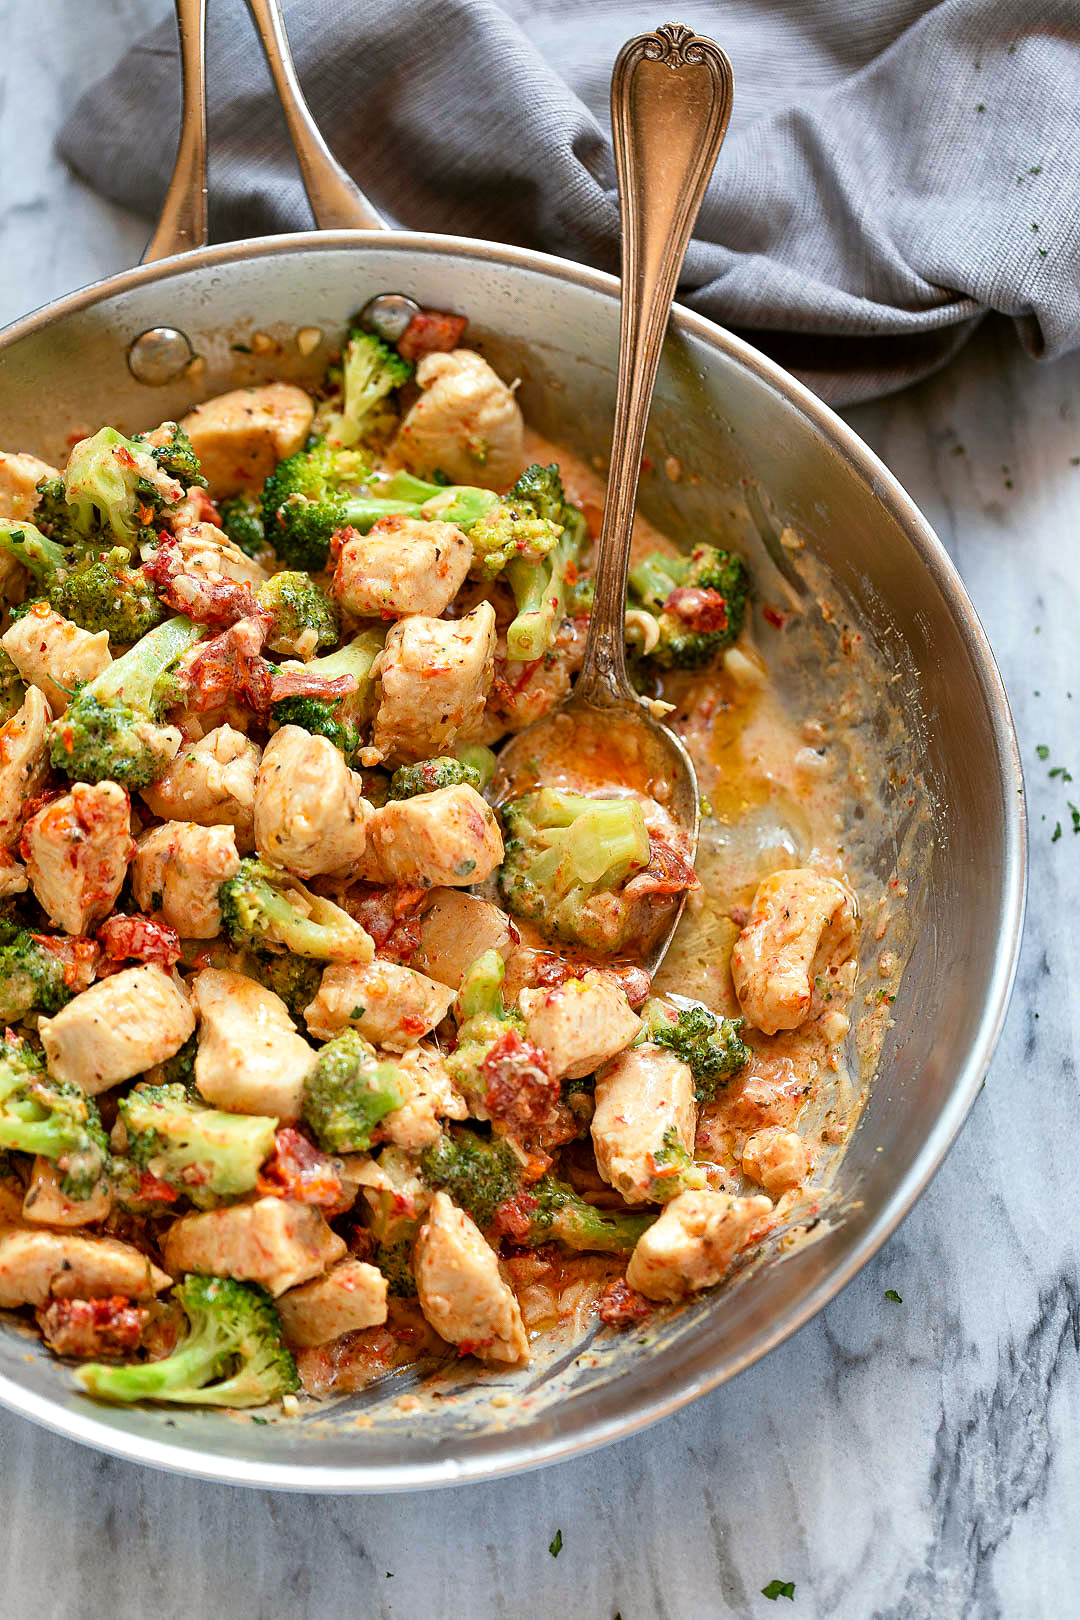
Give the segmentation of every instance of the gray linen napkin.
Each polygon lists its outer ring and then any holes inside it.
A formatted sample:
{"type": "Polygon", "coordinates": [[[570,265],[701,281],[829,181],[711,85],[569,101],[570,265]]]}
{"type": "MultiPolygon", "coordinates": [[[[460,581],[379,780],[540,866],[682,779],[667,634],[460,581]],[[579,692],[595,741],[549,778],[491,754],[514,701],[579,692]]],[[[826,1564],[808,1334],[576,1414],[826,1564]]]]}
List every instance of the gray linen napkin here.
{"type": "MultiPolygon", "coordinates": [[[[734,62],[735,115],[687,258],[680,296],[692,308],[750,336],[834,403],[848,403],[897,389],[943,365],[990,309],[1011,317],[1030,354],[1053,359],[1080,343],[1080,0],[726,0],[723,5],[697,0],[676,18],[721,42],[734,62]]],[[[286,0],[286,17],[301,80],[334,151],[388,216],[411,228],[494,238],[617,269],[617,217],[607,115],[609,71],[622,40],[666,19],[655,0],[315,0],[286,0]]],[[[209,34],[212,227],[215,240],[308,227],[310,217],[267,71],[241,0],[211,0],[209,34]]],[[[95,188],[150,217],[159,207],[175,151],[178,103],[175,28],[170,16],[77,104],[60,137],[60,153],[95,188]]]]}

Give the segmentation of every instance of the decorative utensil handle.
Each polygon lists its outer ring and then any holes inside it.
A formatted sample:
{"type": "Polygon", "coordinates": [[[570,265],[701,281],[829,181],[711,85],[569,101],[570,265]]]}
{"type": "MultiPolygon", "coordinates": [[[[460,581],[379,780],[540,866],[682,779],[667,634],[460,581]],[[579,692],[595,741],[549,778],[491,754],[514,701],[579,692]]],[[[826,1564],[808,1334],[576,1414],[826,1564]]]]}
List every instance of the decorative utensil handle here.
{"type": "Polygon", "coordinates": [[[622,237],[622,293],[618,379],[610,469],[597,560],[594,603],[578,692],[598,704],[633,693],[626,671],[624,623],[631,536],[648,414],[671,304],[694,223],[727,128],[733,95],[733,75],[727,56],[715,43],[671,22],[629,41],[619,53],[612,77],[611,106],[622,237]]]}
{"type": "Polygon", "coordinates": [[[155,230],[143,255],[143,262],[153,262],[207,243],[208,237],[207,193],[207,142],[205,76],[205,38],[206,0],[175,0],[178,30],[181,77],[181,128],[174,170],[155,230]]]}

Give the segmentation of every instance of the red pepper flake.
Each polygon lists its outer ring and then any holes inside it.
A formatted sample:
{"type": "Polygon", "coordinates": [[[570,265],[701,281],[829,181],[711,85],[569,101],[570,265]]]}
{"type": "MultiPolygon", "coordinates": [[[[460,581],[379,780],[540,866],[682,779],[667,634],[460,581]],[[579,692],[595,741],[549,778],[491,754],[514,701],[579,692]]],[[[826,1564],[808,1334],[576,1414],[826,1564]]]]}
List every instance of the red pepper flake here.
{"type": "Polygon", "coordinates": [[[766,606],[762,609],[765,620],[779,630],[783,629],[787,621],[787,615],[777,609],[770,606],[766,606]]]}

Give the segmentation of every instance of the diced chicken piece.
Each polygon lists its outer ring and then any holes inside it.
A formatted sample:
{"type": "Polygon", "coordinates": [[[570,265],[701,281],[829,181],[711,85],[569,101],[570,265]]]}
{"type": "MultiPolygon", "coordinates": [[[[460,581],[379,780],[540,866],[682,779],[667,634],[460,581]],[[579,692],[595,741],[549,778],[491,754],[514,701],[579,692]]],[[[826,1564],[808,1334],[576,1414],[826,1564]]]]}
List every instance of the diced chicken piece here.
{"type": "Polygon", "coordinates": [[[626,1282],[649,1300],[675,1301],[720,1282],[739,1253],[762,1237],[773,1205],[763,1196],[735,1197],[717,1190],[685,1191],[669,1203],[655,1223],[638,1240],[627,1269],[626,1282]]]}
{"type": "Polygon", "coordinates": [[[53,1162],[38,1155],[33,1162],[31,1176],[22,1206],[22,1220],[33,1224],[69,1228],[97,1223],[106,1219],[112,1208],[112,1196],[105,1182],[99,1182],[89,1197],[84,1199],[69,1198],[61,1189],[62,1176],[53,1162]]]}
{"type": "Polygon", "coordinates": [[[313,400],[295,385],[277,382],[231,391],[207,401],[191,410],[180,423],[191,439],[212,496],[216,499],[260,487],[279,461],[301,450],[310,430],[314,414],[313,400]]]}
{"type": "Polygon", "coordinates": [[[416,380],[423,392],[406,414],[393,444],[394,455],[413,472],[426,478],[440,472],[453,483],[475,484],[501,491],[516,480],[524,465],[523,420],[513,392],[478,353],[467,348],[426,355],[417,365],[416,380]]]}
{"type": "Polygon", "coordinates": [[[628,1204],[662,1200],[665,1148],[676,1142],[693,1156],[696,1120],[693,1077],[689,1066],[666,1049],[648,1042],[621,1053],[597,1074],[591,1132],[598,1171],[605,1182],[617,1189],[628,1204]]]}
{"type": "Polygon", "coordinates": [[[472,557],[472,543],[455,524],[438,521],[423,521],[396,514],[380,519],[365,536],[351,531],[341,548],[332,581],[332,593],[344,611],[355,618],[401,618],[410,614],[438,616],[446,609],[464,583],[472,557]]]}
{"type": "Polygon", "coordinates": [[[20,848],[31,887],[53,924],[70,934],[85,934],[102,921],[112,908],[122,886],[135,848],[130,835],[130,804],[125,791],[113,782],[94,784],[74,783],[70,792],[48,803],[24,824],[20,848]]]}
{"type": "Polygon", "coordinates": [[[478,792],[469,784],[460,784],[401,800],[392,800],[373,813],[367,832],[368,848],[359,871],[371,881],[392,885],[454,887],[480,883],[501,864],[505,850],[497,818],[478,792]]]}
{"type": "Polygon", "coordinates": [[[249,1204],[239,1204],[179,1218],[170,1228],[164,1240],[164,1261],[175,1276],[190,1271],[259,1283],[275,1296],[319,1276],[347,1252],[346,1242],[330,1229],[318,1208],[291,1200],[268,1196],[249,1204]]]}
{"type": "Polygon", "coordinates": [[[283,1000],[243,974],[207,968],[194,979],[193,994],[199,1017],[199,1040],[194,1072],[198,1091],[212,1106],[226,1111],[274,1116],[284,1122],[299,1118],[305,1081],[317,1062],[317,1053],[297,1032],[283,1000]]]}
{"type": "Polygon", "coordinates": [[[0,846],[8,848],[18,842],[24,802],[41,791],[49,772],[47,733],[52,716],[46,697],[36,686],[29,686],[20,709],[0,728],[0,846]]]}
{"type": "Polygon", "coordinates": [[[427,1320],[443,1338],[484,1361],[518,1363],[528,1360],[528,1342],[517,1299],[500,1274],[497,1257],[467,1213],[456,1207],[446,1194],[438,1191],[433,1199],[417,1239],[414,1264],[419,1302],[427,1320]]]}
{"type": "Polygon", "coordinates": [[[468,1107],[465,1099],[454,1087],[443,1059],[436,1051],[417,1046],[406,1052],[395,1065],[406,1096],[405,1102],[383,1119],[382,1126],[391,1142],[409,1152],[417,1153],[437,1140],[441,1134],[440,1119],[463,1120],[468,1117],[468,1107]]]}
{"type": "Polygon", "coordinates": [[[53,479],[59,476],[58,469],[27,452],[0,452],[0,519],[31,520],[39,499],[37,484],[43,479],[53,479]]]}
{"type": "Polygon", "coordinates": [[[226,579],[255,586],[264,582],[270,577],[268,572],[259,562],[249,557],[216,525],[207,521],[198,521],[181,529],[178,534],[181,571],[209,579],[226,579]]]}
{"type": "Polygon", "coordinates": [[[777,872],[762,881],[755,895],[751,915],[734,946],[731,959],[732,978],[742,1010],[752,1025],[769,1035],[799,1027],[810,1014],[813,995],[813,981],[827,962],[840,963],[850,956],[855,936],[857,912],[856,898],[844,883],[807,867],[777,872]]]}
{"type": "Polygon", "coordinates": [[[364,854],[373,809],[362,796],[363,782],[359,774],[349,769],[340,751],[325,737],[312,734],[292,724],[282,726],[267,742],[256,779],[254,805],[255,843],[263,858],[306,879],[322,873],[351,874],[364,854]]]}
{"type": "Polygon", "coordinates": [[[215,727],[199,740],[184,743],[164,775],[142,790],[142,796],[152,813],[164,819],[196,822],[203,826],[233,826],[238,851],[244,855],[254,849],[254,803],[255,781],[261,755],[258,746],[228,724],[215,727]]]}
{"type": "Polygon", "coordinates": [[[477,896],[450,888],[437,890],[421,919],[419,948],[410,957],[411,965],[429,976],[457,990],[472,963],[487,951],[494,949],[506,960],[518,945],[521,936],[512,919],[496,905],[477,896]]]}
{"type": "Polygon", "coordinates": [[[218,895],[221,885],[239,870],[240,860],[231,826],[204,827],[194,822],[168,821],[154,828],[138,840],[132,867],[132,887],[137,904],[144,913],[156,912],[185,939],[210,939],[217,936],[222,927],[218,895]]]}
{"type": "Polygon", "coordinates": [[[600,1065],[627,1047],[643,1028],[640,1018],[632,1011],[623,988],[602,973],[590,970],[582,978],[569,980],[554,988],[542,987],[522,990],[517,1001],[526,1020],[528,1038],[547,1053],[557,1078],[581,1078],[595,1071],[600,1065]]]}
{"type": "Polygon", "coordinates": [[[295,1348],[307,1348],[334,1340],[344,1333],[382,1324],[387,1318],[387,1282],[376,1266],[353,1259],[345,1259],[330,1269],[325,1276],[287,1291],[277,1301],[286,1339],[295,1348]]]}
{"type": "Polygon", "coordinates": [[[303,1011],[309,1032],[317,1039],[329,1039],[351,1026],[372,1043],[400,1053],[415,1045],[444,1019],[455,996],[452,990],[407,967],[380,959],[366,965],[331,963],[324,971],[317,996],[303,1011]]]}
{"type": "Polygon", "coordinates": [[[195,1031],[195,1015],[184,989],[158,965],[150,963],[124,969],[88,987],[51,1018],[41,1020],[39,1030],[49,1070],[54,1077],[77,1084],[89,1095],[95,1095],[173,1056],[195,1031]]]}
{"type": "Polygon", "coordinates": [[[114,1239],[35,1229],[11,1229],[0,1235],[0,1308],[12,1308],[23,1305],[43,1306],[50,1298],[71,1299],[107,1298],[119,1294],[135,1300],[151,1299],[173,1280],[132,1245],[114,1239]]]}
{"type": "Polygon", "coordinates": [[[776,1197],[799,1186],[806,1178],[810,1169],[810,1155],[802,1138],[796,1132],[779,1127],[768,1127],[752,1135],[744,1145],[741,1160],[743,1172],[750,1179],[759,1183],[771,1196],[776,1197]]]}
{"type": "Polygon", "coordinates": [[[7,851],[0,850],[0,899],[9,897],[25,892],[28,886],[25,868],[7,851]]]}
{"type": "Polygon", "coordinates": [[[54,716],[62,714],[66,709],[70,694],[77,684],[88,682],[112,663],[107,632],[90,633],[54,612],[43,602],[34,605],[0,636],[0,643],[27,683],[39,687],[48,700],[54,716]]]}
{"type": "Polygon", "coordinates": [[[379,701],[373,729],[373,746],[393,763],[412,762],[446,753],[457,736],[467,735],[479,723],[494,674],[495,616],[491,604],[485,601],[455,622],[416,614],[393,625],[372,671],[379,677],[379,701]]]}

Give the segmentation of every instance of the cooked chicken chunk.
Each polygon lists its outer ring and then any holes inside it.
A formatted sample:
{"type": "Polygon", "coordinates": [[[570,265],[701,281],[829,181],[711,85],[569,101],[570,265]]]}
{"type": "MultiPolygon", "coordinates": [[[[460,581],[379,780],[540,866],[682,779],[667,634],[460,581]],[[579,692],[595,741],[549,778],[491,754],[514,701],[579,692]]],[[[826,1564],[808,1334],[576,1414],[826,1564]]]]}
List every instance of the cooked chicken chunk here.
{"type": "Polygon", "coordinates": [[[674,1301],[721,1281],[738,1254],[762,1237],[772,1204],[763,1196],[737,1197],[716,1190],[686,1191],[670,1202],[656,1222],[638,1240],[626,1272],[627,1283],[647,1298],[658,1301],[674,1301]]]}
{"type": "Polygon", "coordinates": [[[494,673],[495,619],[493,607],[486,600],[461,619],[450,621],[418,615],[397,622],[388,633],[384,648],[372,669],[379,679],[379,698],[372,743],[392,763],[411,762],[445,753],[457,737],[467,735],[479,722],[494,673]]]}
{"type": "Polygon", "coordinates": [[[201,521],[182,528],[177,535],[183,572],[210,579],[226,579],[255,586],[269,579],[268,571],[259,563],[245,554],[224,532],[211,522],[201,521]]]}
{"type": "Polygon", "coordinates": [[[25,802],[41,791],[49,772],[47,736],[52,715],[46,698],[36,686],[29,686],[20,709],[0,728],[0,847],[8,848],[18,841],[25,802]]]}
{"type": "Polygon", "coordinates": [[[31,887],[53,924],[70,934],[85,934],[105,918],[120,892],[135,847],[130,835],[130,805],[125,791],[113,782],[95,784],[74,783],[70,792],[47,804],[25,823],[20,846],[31,887]]]}
{"type": "Polygon", "coordinates": [[[771,1196],[776,1197],[800,1185],[806,1178],[810,1168],[810,1156],[806,1145],[796,1132],[775,1126],[763,1129],[749,1138],[742,1149],[741,1164],[744,1174],[750,1179],[759,1183],[771,1196]]]}
{"type": "Polygon", "coordinates": [[[0,850],[0,898],[6,898],[25,892],[28,886],[26,870],[8,851],[0,850]]]}
{"type": "Polygon", "coordinates": [[[22,1208],[22,1221],[40,1225],[69,1228],[100,1222],[107,1218],[112,1208],[112,1196],[105,1182],[99,1182],[90,1197],[82,1199],[69,1198],[61,1189],[62,1175],[51,1160],[38,1156],[34,1160],[22,1208]]]}
{"type": "Polygon", "coordinates": [[[173,1056],[195,1030],[195,1016],[184,989],[157,964],[144,964],[122,970],[90,986],[49,1019],[40,1021],[39,1030],[50,1074],[76,1084],[92,1096],[173,1056]]]}
{"type": "Polygon", "coordinates": [[[420,945],[410,958],[411,965],[427,975],[457,990],[473,961],[492,948],[506,959],[518,945],[520,935],[512,919],[495,904],[452,888],[436,891],[420,922],[420,945]]]}
{"type": "Polygon", "coordinates": [[[439,1119],[463,1120],[469,1116],[465,1098],[455,1089],[442,1056],[434,1050],[417,1046],[404,1053],[395,1065],[406,1097],[404,1103],[385,1117],[381,1124],[391,1142],[409,1152],[417,1153],[437,1140],[440,1134],[439,1119]]]}
{"type": "Polygon", "coordinates": [[[225,1276],[259,1283],[275,1296],[318,1276],[347,1253],[345,1241],[334,1233],[316,1207],[269,1195],[249,1204],[240,1204],[181,1217],[168,1229],[163,1246],[165,1262],[175,1276],[188,1271],[225,1276]]]}
{"type": "Polygon", "coordinates": [[[522,415],[511,390],[480,355],[466,348],[426,355],[417,365],[416,380],[423,392],[405,416],[393,445],[394,454],[413,472],[426,478],[440,472],[453,483],[476,484],[501,491],[513,482],[522,470],[524,460],[522,415]]]}
{"type": "Polygon", "coordinates": [[[254,792],[260,754],[258,746],[229,725],[220,725],[199,740],[184,743],[164,776],[142,790],[142,796],[152,813],[164,819],[196,822],[203,826],[233,826],[238,850],[243,855],[254,849],[254,792]]]}
{"type": "Polygon", "coordinates": [[[92,634],[54,612],[43,602],[34,605],[0,636],[0,642],[26,682],[41,689],[48,700],[54,716],[63,714],[75,685],[91,680],[112,663],[108,632],[92,634]]]}
{"type": "Polygon", "coordinates": [[[696,1120],[693,1079],[689,1066],[666,1049],[648,1042],[621,1053],[597,1073],[591,1133],[598,1171],[605,1182],[616,1188],[628,1204],[663,1200],[665,1149],[676,1143],[693,1156],[696,1120]]]}
{"type": "Polygon", "coordinates": [[[838,963],[850,956],[854,944],[857,910],[855,897],[844,883],[807,867],[777,872],[762,881],[755,895],[751,915],[734,946],[731,959],[732,978],[740,1004],[749,1022],[766,1034],[798,1028],[810,1014],[813,995],[813,981],[827,962],[838,963]]]}
{"type": "Polygon", "coordinates": [[[372,881],[392,885],[455,887],[482,882],[503,861],[503,842],[497,819],[478,792],[470,784],[460,784],[401,800],[393,800],[374,812],[368,827],[368,849],[359,870],[372,881]]]}
{"type": "Polygon", "coordinates": [[[24,1305],[42,1306],[50,1299],[104,1298],[119,1294],[135,1300],[151,1299],[173,1280],[137,1249],[116,1239],[34,1229],[11,1229],[0,1235],[0,1308],[12,1308],[24,1305]]]}
{"type": "Polygon", "coordinates": [[[143,912],[156,912],[185,939],[212,939],[219,934],[222,926],[218,895],[221,885],[238,871],[240,864],[233,829],[228,826],[203,827],[194,822],[168,821],[154,828],[138,840],[132,867],[132,887],[137,904],[143,912]]]}
{"type": "Polygon", "coordinates": [[[523,989],[519,996],[519,1006],[525,1017],[529,1039],[547,1053],[557,1078],[582,1078],[627,1047],[642,1029],[642,1022],[631,1010],[624,990],[604,974],[590,970],[581,979],[571,979],[554,988],[523,989]]]}
{"type": "Polygon", "coordinates": [[[59,476],[58,469],[26,452],[0,452],[0,519],[31,519],[39,499],[37,484],[43,479],[53,479],[59,476]]]}
{"type": "Polygon", "coordinates": [[[528,1360],[528,1342],[517,1299],[500,1274],[497,1257],[467,1213],[456,1207],[446,1194],[438,1191],[433,1198],[417,1240],[414,1264],[419,1302],[426,1318],[443,1338],[485,1361],[516,1363],[528,1360]]]}
{"type": "Polygon", "coordinates": [[[307,1348],[334,1340],[343,1334],[383,1323],[387,1316],[387,1282],[376,1266],[349,1258],[337,1263],[323,1277],[289,1290],[278,1298],[277,1303],[287,1341],[295,1348],[307,1348]]]}
{"type": "Polygon", "coordinates": [[[199,1016],[199,1040],[194,1072],[198,1092],[215,1107],[230,1112],[270,1115],[287,1122],[299,1118],[305,1080],[316,1064],[317,1053],[297,1032],[284,1002],[278,996],[240,973],[205,968],[193,981],[193,995],[199,1016]]]}
{"type": "Polygon", "coordinates": [[[191,439],[213,498],[220,498],[259,487],[279,461],[302,449],[314,416],[314,403],[300,388],[286,383],[276,382],[232,391],[206,401],[189,412],[180,423],[191,439]]]}
{"type": "Polygon", "coordinates": [[[409,614],[440,615],[452,601],[465,580],[472,557],[472,544],[460,528],[450,522],[416,520],[398,513],[379,520],[365,536],[352,532],[341,547],[332,581],[332,593],[345,613],[355,618],[401,618],[409,614]]]}
{"type": "Polygon", "coordinates": [[[400,1052],[414,1046],[442,1020],[454,999],[454,991],[407,967],[379,959],[367,965],[331,963],[325,970],[315,1000],[305,1008],[304,1015],[309,1032],[318,1039],[328,1039],[352,1026],[373,1043],[400,1052]]]}
{"type": "Polygon", "coordinates": [[[364,854],[373,807],[362,797],[363,779],[348,767],[341,752],[327,739],[290,724],[280,727],[266,745],[255,783],[254,820],[256,848],[265,859],[304,878],[326,873],[350,874],[364,854]]]}

